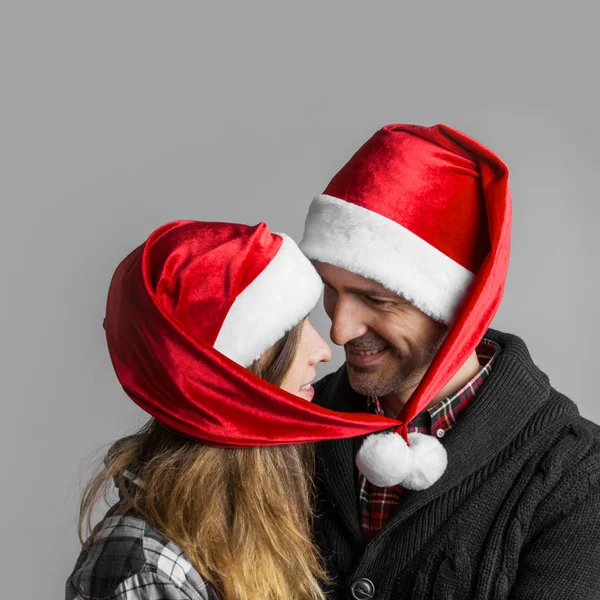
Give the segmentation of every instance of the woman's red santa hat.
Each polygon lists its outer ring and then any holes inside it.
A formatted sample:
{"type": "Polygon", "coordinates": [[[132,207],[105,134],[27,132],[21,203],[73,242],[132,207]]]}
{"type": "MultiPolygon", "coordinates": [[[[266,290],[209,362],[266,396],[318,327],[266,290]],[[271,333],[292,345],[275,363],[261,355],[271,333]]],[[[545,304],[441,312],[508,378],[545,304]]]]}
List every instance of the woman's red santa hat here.
{"type": "Polygon", "coordinates": [[[374,134],[336,175],[321,195],[314,199],[310,207],[300,248],[309,258],[333,265],[378,282],[409,301],[427,315],[450,326],[448,334],[422,381],[397,418],[403,423],[395,432],[373,435],[366,439],[357,456],[357,466],[371,482],[380,486],[399,484],[412,489],[424,489],[439,479],[447,466],[446,454],[440,440],[417,433],[407,434],[406,424],[429,405],[465,362],[481,340],[500,304],[508,267],[511,223],[511,201],[508,186],[508,168],[494,153],[463,133],[445,126],[388,125],[374,134]]]}
{"type": "Polygon", "coordinates": [[[301,321],[316,304],[322,291],[322,284],[314,268],[290,238],[272,233],[263,222],[255,226],[191,221],[178,221],[158,227],[146,241],[127,256],[116,269],[110,284],[104,325],[110,356],[119,381],[130,398],[169,429],[193,440],[217,447],[240,447],[281,445],[358,436],[399,426],[399,421],[375,415],[340,413],[312,404],[261,379],[245,368],[301,321]]]}

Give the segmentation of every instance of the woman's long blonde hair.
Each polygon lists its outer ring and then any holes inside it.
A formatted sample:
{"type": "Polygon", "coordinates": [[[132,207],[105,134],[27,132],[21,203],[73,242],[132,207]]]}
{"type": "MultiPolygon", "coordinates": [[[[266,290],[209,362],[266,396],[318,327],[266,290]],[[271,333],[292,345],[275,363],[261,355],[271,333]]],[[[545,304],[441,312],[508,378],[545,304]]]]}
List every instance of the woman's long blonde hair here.
{"type": "MultiPolygon", "coordinates": [[[[312,519],[312,473],[314,465],[314,444],[232,449],[215,448],[187,440],[166,430],[152,418],[139,432],[117,442],[106,457],[102,468],[86,486],[80,505],[79,538],[84,543],[84,528],[90,534],[93,509],[100,498],[106,498],[113,481],[123,497],[124,510],[140,516],[168,539],[181,547],[196,570],[210,582],[223,600],[325,600],[318,582],[327,580],[319,554],[311,539],[312,519]],[[127,482],[125,473],[134,462],[139,467],[135,474],[141,484],[133,485],[127,482]]],[[[302,324],[300,324],[250,367],[251,371],[279,386],[292,362],[300,339],[302,324]]]]}

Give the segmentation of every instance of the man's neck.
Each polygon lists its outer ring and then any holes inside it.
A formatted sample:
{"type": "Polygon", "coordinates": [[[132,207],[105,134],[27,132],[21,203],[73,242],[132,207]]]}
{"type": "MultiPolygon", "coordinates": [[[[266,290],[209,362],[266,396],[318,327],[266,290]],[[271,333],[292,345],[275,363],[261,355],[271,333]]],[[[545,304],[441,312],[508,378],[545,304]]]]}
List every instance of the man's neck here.
{"type": "MultiPolygon", "coordinates": [[[[432,401],[429,406],[433,405],[441,400],[450,396],[461,388],[472,379],[482,369],[477,356],[476,352],[473,352],[459,370],[448,383],[436,396],[432,401]]],[[[398,393],[384,396],[380,400],[386,416],[394,418],[397,418],[403,407],[415,391],[426,372],[424,371],[416,378],[416,383],[410,383],[405,389],[398,393]]]]}

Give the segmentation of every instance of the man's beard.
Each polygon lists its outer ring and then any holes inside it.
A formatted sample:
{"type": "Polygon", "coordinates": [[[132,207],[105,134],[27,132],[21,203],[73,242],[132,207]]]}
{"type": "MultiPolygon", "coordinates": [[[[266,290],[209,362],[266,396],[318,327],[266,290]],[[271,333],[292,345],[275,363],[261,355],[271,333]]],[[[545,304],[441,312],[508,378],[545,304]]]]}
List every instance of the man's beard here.
{"type": "Polygon", "coordinates": [[[393,394],[399,394],[412,387],[416,387],[437,353],[445,337],[443,336],[433,344],[419,344],[418,341],[411,344],[412,355],[409,359],[405,359],[397,353],[392,345],[383,338],[371,332],[354,340],[347,345],[356,350],[368,351],[387,345],[389,355],[384,358],[384,364],[373,366],[355,366],[347,362],[347,369],[350,385],[359,394],[370,397],[381,397],[393,394]]]}

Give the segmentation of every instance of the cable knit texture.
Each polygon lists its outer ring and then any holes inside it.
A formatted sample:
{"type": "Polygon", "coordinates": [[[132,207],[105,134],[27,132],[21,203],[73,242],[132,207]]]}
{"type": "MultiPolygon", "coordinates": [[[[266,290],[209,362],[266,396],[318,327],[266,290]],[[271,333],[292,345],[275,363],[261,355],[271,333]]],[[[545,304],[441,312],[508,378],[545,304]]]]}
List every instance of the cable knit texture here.
{"type": "MultiPolygon", "coordinates": [[[[600,427],[580,416],[574,403],[551,387],[546,375],[535,366],[522,339],[491,330],[486,335],[503,348],[489,378],[472,403],[443,440],[448,456],[448,467],[441,479],[425,491],[406,491],[399,508],[368,545],[361,532],[357,502],[355,456],[362,439],[330,440],[319,444],[316,481],[320,493],[316,534],[335,584],[329,589],[331,599],[352,598],[353,584],[363,578],[371,581],[375,592],[369,596],[357,589],[358,598],[391,599],[492,599],[600,599],[600,427]]],[[[317,402],[335,410],[366,411],[366,399],[351,390],[344,366],[317,384],[317,402]]]]}

